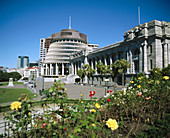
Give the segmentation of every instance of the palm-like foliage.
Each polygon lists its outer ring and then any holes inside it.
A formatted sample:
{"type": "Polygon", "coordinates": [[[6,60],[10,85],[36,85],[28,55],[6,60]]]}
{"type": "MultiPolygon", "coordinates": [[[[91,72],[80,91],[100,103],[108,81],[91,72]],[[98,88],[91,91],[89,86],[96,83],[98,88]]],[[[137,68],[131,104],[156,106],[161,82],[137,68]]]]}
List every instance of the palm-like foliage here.
{"type": "Polygon", "coordinates": [[[97,64],[97,71],[100,75],[100,86],[101,84],[102,76],[104,73],[105,64],[104,66],[103,63],[99,61],[97,64]]]}
{"type": "Polygon", "coordinates": [[[88,85],[89,83],[90,77],[92,77],[92,83],[93,85],[94,73],[97,72],[93,69],[92,69],[90,65],[86,64],[83,69],[85,70],[85,74],[88,78],[88,85]]]}
{"type": "Polygon", "coordinates": [[[128,67],[129,69],[131,65],[127,60],[123,59],[122,59],[120,60],[115,61],[114,65],[113,66],[117,71],[118,73],[122,74],[122,88],[124,88],[124,75],[128,67]]]}
{"type": "Polygon", "coordinates": [[[77,73],[77,74],[81,79],[83,84],[83,80],[85,76],[85,70],[83,69],[79,69],[77,73]]]}

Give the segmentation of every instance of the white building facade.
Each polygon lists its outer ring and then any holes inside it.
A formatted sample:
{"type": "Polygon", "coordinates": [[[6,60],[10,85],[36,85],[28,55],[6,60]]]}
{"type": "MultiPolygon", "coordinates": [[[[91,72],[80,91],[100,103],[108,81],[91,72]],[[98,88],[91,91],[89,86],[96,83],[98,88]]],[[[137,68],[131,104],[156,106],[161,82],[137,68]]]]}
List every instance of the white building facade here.
{"type": "MultiPolygon", "coordinates": [[[[170,62],[170,22],[167,22],[154,20],[150,22],[139,25],[131,29],[124,34],[124,40],[98,49],[96,45],[91,45],[87,43],[87,39],[79,38],[75,35],[70,35],[77,32],[76,30],[68,29],[60,31],[61,34],[56,34],[58,41],[51,44],[49,50],[43,63],[42,74],[46,77],[52,77],[60,75],[77,75],[77,70],[81,68],[86,64],[89,64],[92,68],[97,70],[96,65],[98,61],[102,62],[106,65],[110,65],[119,59],[125,59],[131,64],[131,68],[127,69],[126,76],[128,82],[132,76],[140,73],[149,74],[149,71],[156,67],[160,68],[167,67],[170,62]],[[64,37],[62,39],[61,35],[62,33],[64,37]]],[[[95,78],[96,84],[98,81],[99,75],[96,71],[95,78]]],[[[117,76],[117,83],[121,82],[121,76],[117,76]]],[[[110,82],[113,82],[110,75],[110,82]]]]}

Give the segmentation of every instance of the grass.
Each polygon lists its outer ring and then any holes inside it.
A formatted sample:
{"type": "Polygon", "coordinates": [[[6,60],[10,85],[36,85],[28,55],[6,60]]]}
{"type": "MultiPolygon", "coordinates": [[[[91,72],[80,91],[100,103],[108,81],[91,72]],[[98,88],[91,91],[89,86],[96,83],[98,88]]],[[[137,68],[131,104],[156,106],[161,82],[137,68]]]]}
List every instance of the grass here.
{"type": "Polygon", "coordinates": [[[18,100],[19,96],[20,98],[22,94],[28,94],[29,97],[35,97],[33,96],[38,94],[36,94],[31,92],[27,89],[26,88],[18,89],[14,89],[0,88],[0,103],[4,103],[11,102],[18,100]]]}
{"type": "MultiPolygon", "coordinates": [[[[9,82],[0,82],[0,86],[7,86],[9,82]]],[[[13,83],[14,85],[17,84],[23,84],[23,82],[18,82],[14,81],[13,83]]]]}

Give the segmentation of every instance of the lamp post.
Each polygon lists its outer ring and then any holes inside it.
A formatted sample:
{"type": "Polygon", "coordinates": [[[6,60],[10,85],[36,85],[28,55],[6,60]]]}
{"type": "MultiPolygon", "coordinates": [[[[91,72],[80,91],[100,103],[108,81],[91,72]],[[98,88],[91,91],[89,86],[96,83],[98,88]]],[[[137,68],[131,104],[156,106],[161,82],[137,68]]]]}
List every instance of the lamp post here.
{"type": "Polygon", "coordinates": [[[106,94],[107,88],[107,84],[109,81],[109,79],[105,79],[104,82],[105,80],[105,96],[106,94]]]}

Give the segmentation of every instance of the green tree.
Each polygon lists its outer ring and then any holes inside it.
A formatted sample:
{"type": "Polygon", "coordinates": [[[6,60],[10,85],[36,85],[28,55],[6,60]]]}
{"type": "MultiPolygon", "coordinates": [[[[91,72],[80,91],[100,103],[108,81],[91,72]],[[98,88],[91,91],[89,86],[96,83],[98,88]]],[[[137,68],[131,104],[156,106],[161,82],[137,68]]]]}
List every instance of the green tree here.
{"type": "MultiPolygon", "coordinates": [[[[114,85],[114,88],[116,87],[116,83],[115,79],[118,73],[118,69],[117,71],[116,67],[114,63],[112,65],[111,63],[111,68],[110,73],[112,77],[112,79],[114,83],[115,87],[114,85]]],[[[114,89],[114,90],[115,90],[116,89],[114,89]]]]}
{"type": "Polygon", "coordinates": [[[12,80],[19,80],[22,76],[21,77],[20,73],[16,72],[11,72],[9,76],[11,76],[9,77],[14,79],[12,80]]]}
{"type": "Polygon", "coordinates": [[[110,74],[111,70],[110,69],[110,65],[105,66],[107,65],[103,65],[103,73],[106,79],[107,77],[108,79],[108,74],[110,74]]]}
{"type": "Polygon", "coordinates": [[[104,68],[105,68],[102,62],[98,61],[97,66],[97,71],[100,75],[100,86],[101,84],[102,76],[104,73],[104,68]]]}
{"type": "Polygon", "coordinates": [[[128,67],[129,69],[131,65],[127,60],[123,59],[122,59],[120,60],[115,61],[114,66],[118,73],[122,74],[122,89],[124,89],[124,75],[128,67]]]}
{"type": "Polygon", "coordinates": [[[92,70],[91,66],[88,64],[86,64],[86,66],[85,64],[83,68],[85,72],[85,76],[89,77],[88,78],[88,85],[89,83],[89,82],[92,70]]]}
{"type": "Polygon", "coordinates": [[[77,71],[77,75],[81,78],[83,84],[83,80],[85,76],[85,70],[84,69],[80,69],[77,71]]]}

